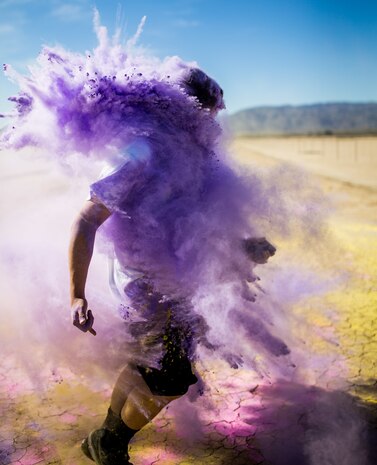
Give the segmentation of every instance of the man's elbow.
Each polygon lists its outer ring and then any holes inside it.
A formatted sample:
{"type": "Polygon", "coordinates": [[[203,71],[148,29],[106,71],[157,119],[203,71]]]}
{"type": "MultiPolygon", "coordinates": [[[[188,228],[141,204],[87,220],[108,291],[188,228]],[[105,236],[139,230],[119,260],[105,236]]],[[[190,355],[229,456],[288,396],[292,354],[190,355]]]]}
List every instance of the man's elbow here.
{"type": "Polygon", "coordinates": [[[71,227],[71,236],[74,237],[82,236],[82,235],[86,236],[90,235],[95,234],[100,225],[94,222],[90,222],[85,219],[80,213],[75,219],[71,227]]]}
{"type": "Polygon", "coordinates": [[[77,231],[91,231],[95,232],[107,219],[111,214],[111,213],[104,205],[95,203],[89,201],[85,203],[85,204],[78,215],[74,221],[73,225],[73,229],[77,231]]]}

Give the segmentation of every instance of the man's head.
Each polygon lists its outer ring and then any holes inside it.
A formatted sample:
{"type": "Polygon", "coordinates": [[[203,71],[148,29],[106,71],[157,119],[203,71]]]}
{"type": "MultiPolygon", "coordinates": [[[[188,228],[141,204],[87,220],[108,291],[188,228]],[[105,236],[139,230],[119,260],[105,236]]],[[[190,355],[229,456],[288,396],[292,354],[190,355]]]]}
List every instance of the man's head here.
{"type": "Polygon", "coordinates": [[[182,81],[182,84],[188,94],[197,98],[203,108],[206,108],[212,111],[216,112],[221,109],[225,108],[223,97],[223,91],[216,81],[211,78],[201,70],[197,68],[190,68],[182,81]]]}

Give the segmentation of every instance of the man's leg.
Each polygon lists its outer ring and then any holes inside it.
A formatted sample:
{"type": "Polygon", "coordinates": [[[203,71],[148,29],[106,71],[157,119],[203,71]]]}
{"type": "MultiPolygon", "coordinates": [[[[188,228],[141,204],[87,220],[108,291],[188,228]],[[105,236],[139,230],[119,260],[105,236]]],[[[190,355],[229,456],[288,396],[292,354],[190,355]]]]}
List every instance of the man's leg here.
{"type": "Polygon", "coordinates": [[[112,412],[121,417],[124,423],[131,429],[138,430],[145,426],[149,422],[170,402],[181,397],[180,395],[174,396],[161,396],[153,395],[137,368],[132,366],[127,366],[122,371],[114,387],[111,400],[111,408],[112,412]]]}
{"type": "Polygon", "coordinates": [[[91,433],[87,439],[83,441],[82,448],[83,452],[90,458],[94,459],[99,465],[126,465],[131,463],[128,460],[128,443],[137,432],[146,425],[168,404],[173,400],[178,399],[181,395],[173,396],[161,396],[153,395],[137,368],[132,366],[127,366],[122,371],[114,387],[111,401],[111,405],[106,418],[101,428],[91,433]]]}
{"type": "Polygon", "coordinates": [[[121,413],[121,417],[124,423],[130,428],[135,430],[139,430],[149,423],[162,409],[172,401],[182,396],[156,396],[150,393],[144,391],[144,392],[137,388],[135,388],[129,395],[125,403],[121,413]]]}
{"type": "Polygon", "coordinates": [[[129,395],[134,388],[141,385],[144,381],[136,366],[131,365],[127,365],[122,371],[117,379],[116,383],[113,389],[111,400],[111,409],[116,415],[120,416],[123,408],[129,395]]]}

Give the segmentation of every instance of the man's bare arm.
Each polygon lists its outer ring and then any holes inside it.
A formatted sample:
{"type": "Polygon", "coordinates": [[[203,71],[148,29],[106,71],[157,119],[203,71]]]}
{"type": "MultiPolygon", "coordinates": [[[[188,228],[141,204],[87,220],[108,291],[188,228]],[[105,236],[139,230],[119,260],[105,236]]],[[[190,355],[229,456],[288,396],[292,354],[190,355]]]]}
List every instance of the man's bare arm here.
{"type": "Polygon", "coordinates": [[[73,224],[69,249],[70,290],[71,300],[71,312],[73,324],[79,329],[84,332],[88,331],[95,336],[96,331],[92,328],[94,320],[91,310],[88,310],[88,305],[85,296],[85,286],[93,250],[96,232],[98,228],[112,213],[102,204],[90,200],[85,203],[73,224]]]}

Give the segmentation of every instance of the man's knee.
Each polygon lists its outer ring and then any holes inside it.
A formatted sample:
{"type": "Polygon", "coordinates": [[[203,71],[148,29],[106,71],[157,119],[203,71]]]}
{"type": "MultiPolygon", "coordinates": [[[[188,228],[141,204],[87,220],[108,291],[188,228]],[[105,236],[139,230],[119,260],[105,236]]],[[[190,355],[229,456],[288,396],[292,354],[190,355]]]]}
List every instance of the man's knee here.
{"type": "Polygon", "coordinates": [[[161,402],[165,406],[169,404],[171,402],[178,399],[184,395],[185,394],[179,394],[181,395],[169,396],[162,396],[154,395],[154,397],[157,401],[161,402]]]}

